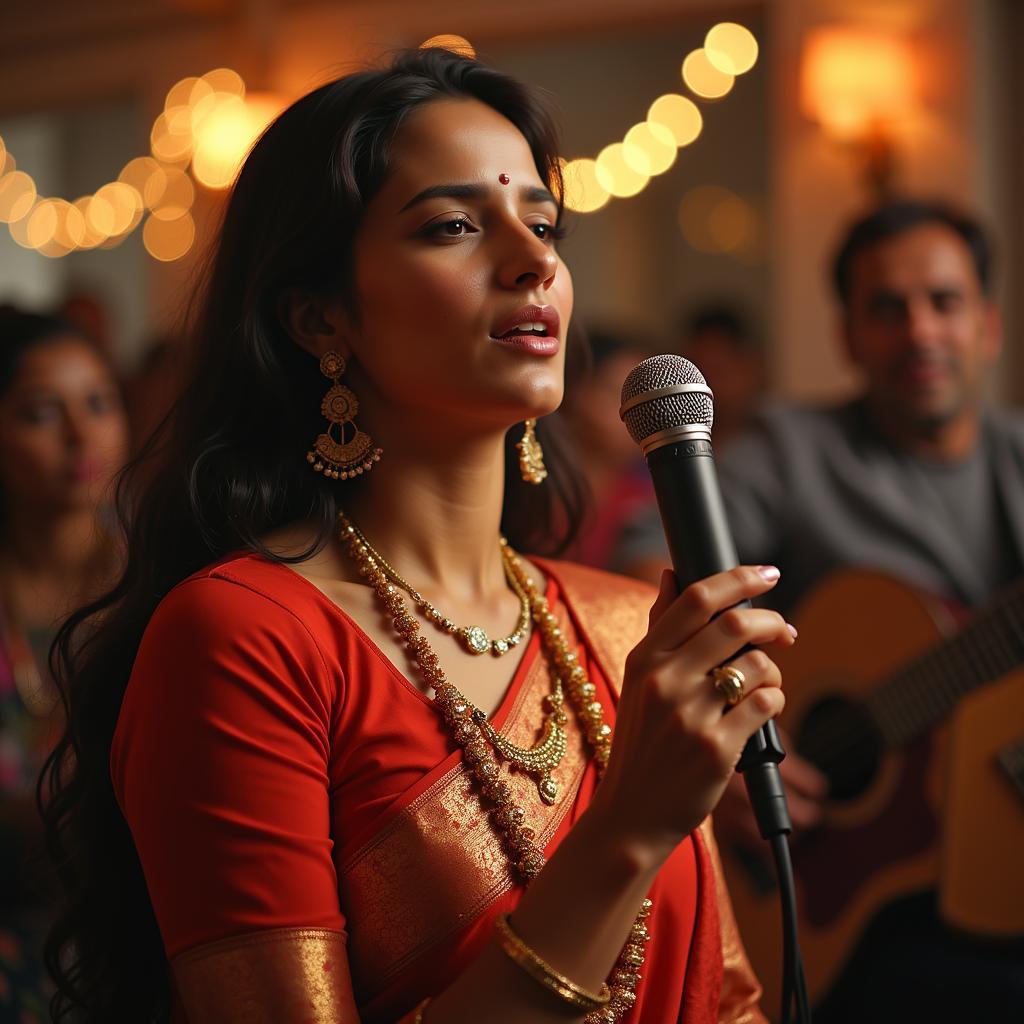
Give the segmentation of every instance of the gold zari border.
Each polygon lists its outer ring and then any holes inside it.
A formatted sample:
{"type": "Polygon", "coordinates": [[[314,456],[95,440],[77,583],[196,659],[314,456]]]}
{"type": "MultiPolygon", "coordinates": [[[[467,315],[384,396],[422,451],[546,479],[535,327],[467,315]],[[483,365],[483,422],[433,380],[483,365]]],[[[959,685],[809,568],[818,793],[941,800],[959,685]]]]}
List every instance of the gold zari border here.
{"type": "Polygon", "coordinates": [[[311,1024],[356,1024],[359,1016],[352,1000],[344,933],[322,929],[285,928],[254,932],[201,946],[176,956],[171,963],[176,985],[189,1024],[280,1024],[285,1021],[302,1021],[311,1024]]]}
{"type": "MultiPolygon", "coordinates": [[[[507,855],[483,807],[478,791],[461,761],[409,805],[401,810],[377,835],[338,866],[339,892],[345,918],[353,923],[349,943],[349,957],[354,983],[361,1004],[383,991],[396,974],[432,946],[465,927],[516,882],[510,872],[507,855]]],[[[534,778],[522,773],[502,774],[514,788],[515,798],[527,814],[524,824],[534,829],[540,847],[547,845],[574,802],[587,761],[584,739],[572,715],[566,725],[567,749],[559,768],[553,773],[560,786],[554,806],[541,803],[534,778]]],[[[542,696],[550,692],[550,674],[543,656],[536,655],[501,732],[514,743],[528,747],[537,740],[542,696]]],[[[562,612],[563,629],[571,629],[562,612]]]]}

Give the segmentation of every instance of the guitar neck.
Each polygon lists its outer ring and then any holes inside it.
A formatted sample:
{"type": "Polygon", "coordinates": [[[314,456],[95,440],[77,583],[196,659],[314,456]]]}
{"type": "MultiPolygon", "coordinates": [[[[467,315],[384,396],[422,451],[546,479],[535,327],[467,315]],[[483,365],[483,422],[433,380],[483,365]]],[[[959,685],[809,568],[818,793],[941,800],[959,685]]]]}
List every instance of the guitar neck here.
{"type": "Polygon", "coordinates": [[[888,679],[864,702],[887,746],[894,747],[905,745],[931,729],[950,714],[958,701],[973,690],[1004,675],[1024,663],[1024,586],[1011,588],[949,640],[916,659],[888,679]]]}

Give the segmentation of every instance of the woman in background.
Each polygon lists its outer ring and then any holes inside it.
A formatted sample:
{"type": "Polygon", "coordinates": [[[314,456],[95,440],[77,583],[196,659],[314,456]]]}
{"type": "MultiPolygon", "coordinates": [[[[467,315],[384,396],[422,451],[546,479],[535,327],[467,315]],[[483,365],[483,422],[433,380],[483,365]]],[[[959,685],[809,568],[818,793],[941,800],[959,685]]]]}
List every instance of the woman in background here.
{"type": "Polygon", "coordinates": [[[52,939],[50,961],[60,984],[56,1018],[83,1021],[293,1022],[677,1022],[760,1021],[756,987],[736,937],[706,821],[748,736],[784,705],[775,664],[746,644],[792,644],[792,633],[777,614],[732,606],[772,588],[777,570],[747,566],[676,594],[667,576],[658,595],[641,584],[540,557],[564,544],[554,525],[576,521],[552,434],[543,453],[533,423],[560,403],[573,287],[556,249],[562,211],[558,151],[550,117],[531,92],[506,75],[442,50],[422,50],[329,84],[294,104],[268,129],[246,161],[229,201],[195,336],[199,364],[166,433],[161,463],[133,513],[125,578],[63,635],[70,729],[50,764],[49,827],[71,902],[52,939]]]}
{"type": "Polygon", "coordinates": [[[56,690],[49,675],[49,651],[61,620],[111,586],[121,565],[121,549],[108,514],[112,479],[124,461],[128,436],[118,385],[104,356],[78,330],[56,319],[6,306],[0,308],[0,831],[0,928],[6,940],[0,950],[0,1020],[43,1020],[45,1007],[41,998],[41,950],[46,900],[32,868],[41,851],[41,829],[35,805],[35,787],[44,759],[61,733],[56,690]]]}

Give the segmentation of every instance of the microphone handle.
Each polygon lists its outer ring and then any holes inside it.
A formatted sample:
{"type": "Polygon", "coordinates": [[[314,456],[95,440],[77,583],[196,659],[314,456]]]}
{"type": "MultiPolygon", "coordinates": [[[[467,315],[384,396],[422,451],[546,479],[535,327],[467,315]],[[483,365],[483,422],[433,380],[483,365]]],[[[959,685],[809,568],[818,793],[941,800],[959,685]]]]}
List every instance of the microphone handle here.
{"type": "MultiPolygon", "coordinates": [[[[720,493],[710,440],[689,440],[655,449],[647,457],[673,567],[680,591],[702,578],[737,567],[738,559],[720,493]]],[[[769,721],[752,735],[746,744],[736,769],[742,773],[762,837],[766,839],[793,831],[777,764],[786,756],[774,722],[769,721]]],[[[738,606],[751,607],[748,600],[738,606]]]]}

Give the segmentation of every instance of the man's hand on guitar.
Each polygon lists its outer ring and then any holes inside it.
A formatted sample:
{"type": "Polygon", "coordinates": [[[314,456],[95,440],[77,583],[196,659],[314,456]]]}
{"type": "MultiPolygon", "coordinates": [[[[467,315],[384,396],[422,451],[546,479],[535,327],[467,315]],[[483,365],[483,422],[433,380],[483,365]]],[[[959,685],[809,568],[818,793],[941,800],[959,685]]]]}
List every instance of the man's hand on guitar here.
{"type": "MultiPolygon", "coordinates": [[[[815,766],[792,751],[792,744],[784,732],[779,730],[787,755],[780,765],[780,772],[786,791],[790,815],[795,831],[812,828],[821,820],[822,802],[828,791],[827,779],[815,766]]],[[[737,773],[728,783],[713,816],[716,835],[720,843],[740,846],[767,854],[766,844],[760,836],[741,775],[737,773]]]]}

